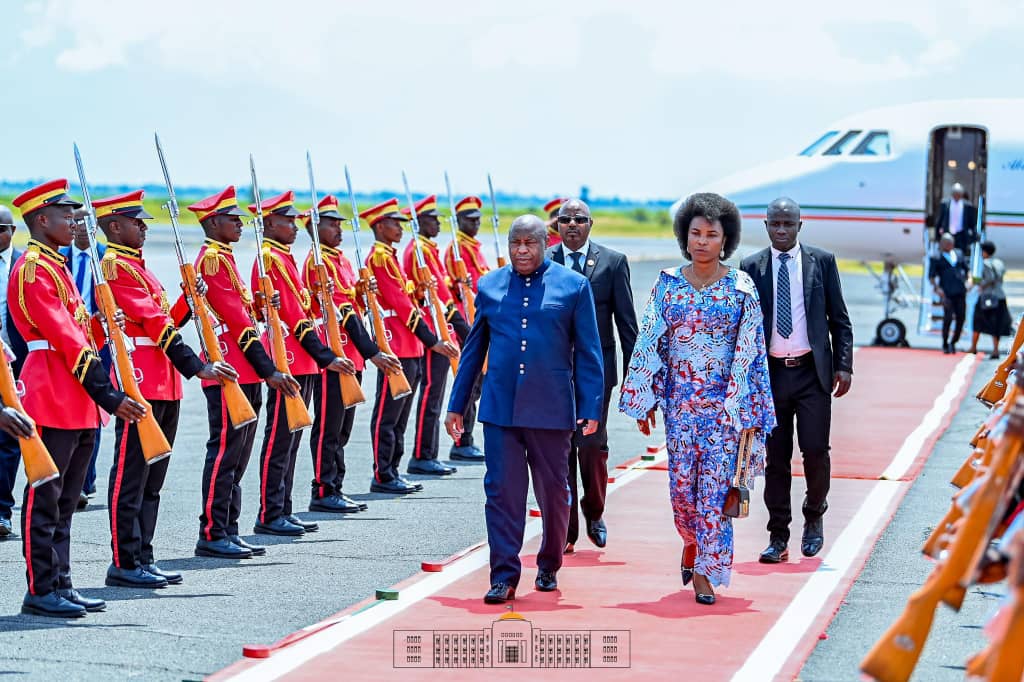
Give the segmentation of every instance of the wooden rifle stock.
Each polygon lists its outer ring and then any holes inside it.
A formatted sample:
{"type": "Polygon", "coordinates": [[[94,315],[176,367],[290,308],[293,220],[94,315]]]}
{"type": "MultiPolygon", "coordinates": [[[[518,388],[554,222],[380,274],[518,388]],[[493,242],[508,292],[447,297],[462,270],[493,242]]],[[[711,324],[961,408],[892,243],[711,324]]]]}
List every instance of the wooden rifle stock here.
{"type": "MultiPolygon", "coordinates": [[[[316,285],[321,306],[324,323],[327,328],[328,345],[336,357],[344,357],[344,353],[340,333],[340,322],[327,284],[329,280],[326,267],[321,256],[316,266],[317,280],[316,285]]],[[[364,403],[366,399],[359,382],[353,374],[337,373],[339,378],[343,404],[347,408],[364,403]]]]}
{"type": "Polygon", "coordinates": [[[497,263],[499,268],[507,265],[507,259],[503,256],[499,254],[497,257],[497,263]]]}
{"type": "MultiPolygon", "coordinates": [[[[394,355],[388,340],[388,333],[384,325],[376,295],[370,288],[369,283],[371,276],[366,266],[361,266],[359,270],[362,290],[364,291],[378,348],[383,352],[389,355],[394,355]]],[[[397,399],[413,393],[403,370],[397,372],[388,376],[389,388],[392,398],[397,399]]]]}
{"type": "Polygon", "coordinates": [[[465,305],[468,321],[471,326],[474,322],[476,314],[475,301],[475,297],[471,287],[467,282],[468,278],[468,272],[464,260],[457,258],[454,262],[455,274],[458,281],[462,299],[465,305]]]}
{"type": "MultiPolygon", "coordinates": [[[[210,320],[205,298],[198,293],[196,272],[193,263],[183,262],[180,267],[183,285],[194,316],[199,325],[204,350],[208,361],[213,363],[225,361],[220,349],[219,340],[210,320]]],[[[259,417],[235,380],[221,380],[222,395],[230,421],[235,429],[256,421],[259,417]]]]}
{"type": "Polygon", "coordinates": [[[1006,680],[1021,680],[1024,675],[1024,635],[1024,543],[1019,540],[1011,544],[1014,554],[1010,567],[1011,589],[1011,601],[1006,605],[1007,612],[1005,619],[992,638],[991,644],[979,656],[977,667],[981,667],[983,671],[983,679],[995,682],[1006,680]]]}
{"type": "Polygon", "coordinates": [[[165,435],[155,420],[151,406],[143,397],[139,389],[132,360],[128,350],[125,336],[114,320],[117,308],[109,283],[96,281],[94,289],[100,313],[104,317],[109,337],[108,341],[114,347],[113,358],[118,370],[116,375],[121,384],[120,389],[133,400],[145,406],[146,414],[136,425],[144,458],[148,465],[170,456],[172,449],[165,435]]]}
{"type": "Polygon", "coordinates": [[[60,473],[39,434],[34,423],[26,413],[21,403],[17,385],[5,353],[0,349],[0,402],[6,407],[13,408],[24,416],[32,425],[32,435],[28,438],[19,438],[18,441],[28,481],[31,487],[35,488],[59,477],[60,473]]]}
{"type": "Polygon", "coordinates": [[[989,406],[993,405],[1004,397],[1007,387],[1007,379],[1016,359],[1018,353],[1024,345],[1024,315],[1018,323],[1017,331],[1009,352],[997,368],[992,378],[976,395],[977,399],[989,406]]]}
{"type": "Polygon", "coordinates": [[[1015,436],[1004,436],[999,445],[999,451],[993,459],[993,465],[979,489],[974,493],[964,516],[957,524],[944,561],[935,568],[923,586],[911,595],[902,614],[877,642],[861,663],[861,671],[881,682],[902,682],[908,679],[917,663],[932,625],[936,606],[950,593],[960,587],[964,576],[972,573],[977,565],[978,556],[987,546],[996,513],[1012,468],[1020,452],[1020,438],[1015,436]]]}
{"type": "MultiPolygon", "coordinates": [[[[417,265],[413,267],[416,272],[416,277],[430,302],[437,332],[440,339],[448,344],[452,344],[451,335],[443,306],[437,293],[436,286],[430,284],[433,276],[427,265],[421,267],[417,265]]],[[[450,363],[453,375],[457,373],[458,363],[458,358],[450,358],[450,363]]],[[[419,250],[418,243],[414,247],[419,250]]]]}
{"type": "MultiPolygon", "coordinates": [[[[263,298],[268,333],[271,343],[271,355],[278,372],[291,375],[283,328],[278,311],[271,302],[275,293],[274,287],[269,275],[264,274],[259,280],[260,291],[263,298]]],[[[290,432],[298,431],[312,426],[312,419],[301,395],[284,397],[288,427],[290,432]]],[[[265,262],[265,271],[269,269],[270,264],[265,262]]],[[[262,253],[256,257],[265,258],[262,253]]]]}

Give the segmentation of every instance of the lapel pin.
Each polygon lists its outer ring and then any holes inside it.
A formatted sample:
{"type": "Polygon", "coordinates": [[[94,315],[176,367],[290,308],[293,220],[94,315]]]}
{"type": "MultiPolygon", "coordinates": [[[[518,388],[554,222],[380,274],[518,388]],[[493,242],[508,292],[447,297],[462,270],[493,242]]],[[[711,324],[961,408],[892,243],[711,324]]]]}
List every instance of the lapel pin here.
{"type": "Polygon", "coordinates": [[[588,260],[586,263],[587,266],[594,266],[595,262],[594,260],[588,260]]]}

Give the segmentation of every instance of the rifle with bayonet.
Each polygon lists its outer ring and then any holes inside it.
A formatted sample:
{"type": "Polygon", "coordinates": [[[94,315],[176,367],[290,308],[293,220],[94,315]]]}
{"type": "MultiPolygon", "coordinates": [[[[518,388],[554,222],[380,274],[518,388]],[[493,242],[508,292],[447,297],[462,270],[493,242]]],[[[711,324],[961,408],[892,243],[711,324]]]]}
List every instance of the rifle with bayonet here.
{"type": "MultiPolygon", "coordinates": [[[[172,228],[183,288],[187,302],[192,312],[192,317],[202,350],[209,363],[223,362],[224,358],[217,335],[213,327],[205,297],[199,293],[197,275],[193,262],[186,256],[179,226],[179,208],[158,134],[154,134],[155,143],[169,198],[164,207],[168,214],[172,228]]],[[[234,429],[256,421],[258,416],[236,380],[221,379],[222,394],[229,419],[234,429]]]]}
{"type": "MultiPolygon", "coordinates": [[[[321,310],[323,321],[327,328],[326,333],[329,347],[336,357],[345,357],[340,332],[340,322],[331,291],[329,277],[321,249],[319,230],[320,217],[318,207],[319,199],[316,189],[310,153],[307,149],[306,158],[312,204],[310,211],[310,231],[313,244],[312,255],[316,273],[315,291],[321,310]]],[[[366,399],[359,382],[354,374],[339,372],[338,376],[343,404],[347,408],[364,403],[366,399]]]]}
{"type": "Polygon", "coordinates": [[[1018,322],[1017,330],[1009,352],[1006,357],[997,368],[993,376],[977,394],[976,398],[983,403],[990,406],[999,401],[1003,396],[1007,388],[1008,375],[1014,364],[1017,355],[1024,345],[1024,315],[1018,322]]]}
{"type": "Polygon", "coordinates": [[[99,319],[112,350],[114,373],[121,391],[133,400],[145,407],[145,416],[136,424],[144,459],[148,465],[170,456],[172,450],[167,438],[154,418],[151,406],[143,397],[137,383],[142,380],[141,374],[137,377],[126,338],[116,321],[118,308],[101,266],[96,239],[97,222],[89,191],[79,150],[75,143],[74,153],[77,170],[84,200],[86,233],[88,237],[88,251],[93,277],[95,298],[100,312],[99,319]]]}
{"type": "MultiPolygon", "coordinates": [[[[420,284],[426,306],[431,310],[439,338],[446,343],[451,344],[451,334],[443,306],[436,292],[433,275],[426,263],[419,240],[419,225],[415,207],[405,172],[402,171],[403,182],[410,211],[410,227],[415,257],[415,278],[420,284]]],[[[451,357],[450,362],[453,374],[457,373],[458,363],[457,357],[451,357]]]]}
{"type": "Polygon", "coordinates": [[[468,323],[472,325],[475,319],[475,298],[468,279],[468,272],[462,256],[458,236],[458,224],[453,196],[447,171],[444,172],[448,203],[450,211],[449,222],[452,235],[452,252],[455,275],[461,295],[461,299],[465,305],[468,323]]]}
{"type": "MultiPolygon", "coordinates": [[[[370,316],[373,336],[378,347],[383,353],[394,356],[389,343],[389,333],[384,325],[375,292],[370,285],[371,279],[370,271],[362,257],[359,239],[360,223],[359,212],[347,165],[344,171],[352,213],[351,225],[360,281],[359,288],[362,293],[364,308],[370,316]]],[[[411,394],[412,390],[403,370],[399,369],[394,373],[389,375],[388,383],[390,392],[393,399],[397,399],[411,394]]]]}
{"type": "Polygon", "coordinates": [[[0,402],[3,406],[12,408],[21,414],[29,423],[31,430],[30,437],[19,437],[18,442],[27,478],[30,486],[34,488],[59,477],[60,473],[40,436],[35,424],[27,414],[21,404],[20,397],[25,393],[21,383],[15,379],[7,357],[7,347],[4,343],[0,353],[0,402]]]}
{"type": "MultiPolygon", "coordinates": [[[[257,266],[259,289],[268,336],[271,346],[271,356],[278,372],[290,375],[290,370],[283,328],[277,308],[273,303],[275,292],[273,283],[267,272],[269,254],[265,252],[264,242],[264,227],[262,213],[262,204],[253,157],[250,154],[250,168],[252,192],[256,210],[252,223],[256,235],[258,252],[255,261],[257,266]]],[[[312,419],[301,394],[291,396],[284,396],[288,426],[290,433],[312,426],[312,419]]]]}
{"type": "Polygon", "coordinates": [[[495,243],[495,248],[498,267],[504,267],[507,263],[507,259],[502,255],[502,251],[500,247],[499,224],[499,218],[494,190],[492,180],[488,172],[487,177],[490,198],[492,209],[492,213],[491,220],[495,243]]]}

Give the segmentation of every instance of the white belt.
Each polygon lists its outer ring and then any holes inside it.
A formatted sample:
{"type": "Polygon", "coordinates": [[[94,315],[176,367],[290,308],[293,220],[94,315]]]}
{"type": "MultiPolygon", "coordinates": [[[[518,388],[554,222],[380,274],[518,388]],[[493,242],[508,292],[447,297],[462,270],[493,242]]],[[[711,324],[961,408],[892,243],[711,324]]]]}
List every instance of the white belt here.
{"type": "Polygon", "coordinates": [[[136,347],[156,347],[158,344],[148,337],[129,337],[128,340],[136,347]]]}
{"type": "Polygon", "coordinates": [[[56,350],[48,341],[44,340],[34,340],[26,342],[26,345],[29,352],[33,351],[42,350],[56,350]]]}
{"type": "Polygon", "coordinates": [[[381,318],[384,319],[397,316],[396,312],[392,310],[383,309],[381,312],[381,318]]]}

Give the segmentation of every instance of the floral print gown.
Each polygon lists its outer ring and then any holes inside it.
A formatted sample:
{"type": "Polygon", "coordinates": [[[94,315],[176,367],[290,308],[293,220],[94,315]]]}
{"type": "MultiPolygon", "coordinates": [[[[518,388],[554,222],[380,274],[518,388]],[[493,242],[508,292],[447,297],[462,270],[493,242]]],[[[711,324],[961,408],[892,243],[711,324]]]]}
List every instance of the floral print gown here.
{"type": "Polygon", "coordinates": [[[758,429],[751,460],[751,477],[764,474],[765,437],[777,425],[769,382],[761,309],[754,284],[747,273],[731,268],[723,278],[699,291],[688,282],[678,267],[661,272],[651,294],[621,392],[619,410],[635,419],[643,419],[652,408],[660,408],[665,426],[671,500],[676,528],[686,545],[696,543],[695,572],[706,576],[713,585],[729,585],[733,553],[732,519],[721,514],[726,494],[734,476],[739,434],[744,429],[758,429]]]}

